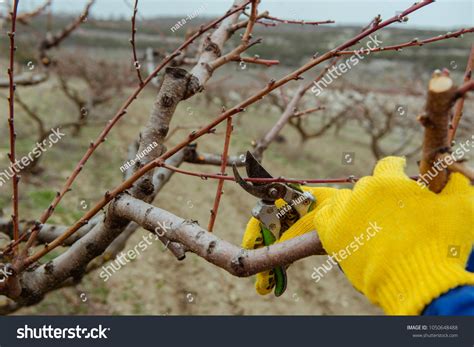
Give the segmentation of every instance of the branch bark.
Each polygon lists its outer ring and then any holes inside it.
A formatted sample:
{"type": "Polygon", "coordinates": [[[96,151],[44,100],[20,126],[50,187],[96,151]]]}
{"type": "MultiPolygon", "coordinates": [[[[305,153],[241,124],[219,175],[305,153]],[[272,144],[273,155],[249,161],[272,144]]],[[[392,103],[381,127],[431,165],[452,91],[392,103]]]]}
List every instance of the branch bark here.
{"type": "MultiPolygon", "coordinates": [[[[18,189],[18,185],[20,178],[16,165],[16,136],[14,119],[15,97],[15,91],[16,87],[14,83],[14,62],[16,46],[15,47],[16,22],[19,0],[14,0],[12,9],[10,14],[11,18],[11,30],[8,34],[10,43],[9,56],[9,66],[8,70],[9,82],[9,95],[8,99],[9,113],[8,123],[9,127],[9,134],[10,152],[8,156],[13,173],[12,184],[12,199],[13,215],[11,216],[13,224],[13,237],[15,241],[19,239],[19,212],[18,189]]],[[[14,253],[16,253],[16,248],[13,249],[14,253]]]]}
{"type": "Polygon", "coordinates": [[[202,228],[195,222],[180,218],[167,211],[158,208],[124,194],[117,199],[115,206],[116,212],[124,218],[132,220],[148,230],[153,230],[163,224],[171,227],[166,234],[169,239],[182,244],[190,251],[237,277],[246,277],[279,266],[287,265],[297,260],[313,255],[326,255],[316,232],[311,232],[287,241],[270,246],[254,250],[246,250],[220,239],[211,233],[202,228]]]}
{"type": "MultiPolygon", "coordinates": [[[[20,86],[34,86],[44,82],[48,80],[49,76],[47,73],[43,72],[41,73],[34,74],[30,73],[24,73],[20,75],[15,76],[14,81],[15,85],[20,86]]],[[[7,79],[0,79],[0,88],[8,88],[9,86],[9,80],[7,79]]]]}
{"type": "Polygon", "coordinates": [[[439,169],[436,163],[439,158],[439,156],[450,151],[450,144],[448,136],[449,124],[456,89],[451,78],[447,73],[435,72],[429,83],[427,99],[425,109],[425,113],[418,118],[425,129],[422,153],[422,158],[420,164],[420,174],[421,178],[430,177],[429,181],[424,180],[431,191],[438,193],[443,189],[448,180],[449,173],[446,168],[439,169]],[[433,174],[429,173],[433,170],[433,174]]]}

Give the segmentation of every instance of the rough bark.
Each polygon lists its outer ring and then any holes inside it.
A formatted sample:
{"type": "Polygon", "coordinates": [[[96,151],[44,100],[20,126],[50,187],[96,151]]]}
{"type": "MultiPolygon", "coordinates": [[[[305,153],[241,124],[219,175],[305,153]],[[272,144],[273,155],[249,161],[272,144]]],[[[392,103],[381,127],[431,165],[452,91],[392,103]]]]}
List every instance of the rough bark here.
{"type": "Polygon", "coordinates": [[[166,236],[171,240],[183,244],[185,248],[235,276],[244,277],[248,276],[283,265],[287,265],[297,260],[313,255],[326,255],[316,232],[311,232],[287,241],[255,250],[246,250],[221,239],[199,226],[196,221],[185,220],[166,211],[124,194],[118,199],[114,205],[117,213],[124,218],[131,220],[139,224],[144,228],[151,231],[163,224],[169,226],[166,236]]]}
{"type": "Polygon", "coordinates": [[[434,177],[430,179],[427,183],[430,190],[436,193],[440,192],[447,183],[449,174],[447,168],[438,168],[434,166],[440,156],[450,151],[450,145],[448,136],[449,124],[456,89],[452,80],[447,74],[435,73],[429,83],[427,99],[425,109],[425,113],[418,118],[425,129],[422,153],[422,159],[420,163],[420,174],[422,177],[431,171],[435,172],[434,177]]]}

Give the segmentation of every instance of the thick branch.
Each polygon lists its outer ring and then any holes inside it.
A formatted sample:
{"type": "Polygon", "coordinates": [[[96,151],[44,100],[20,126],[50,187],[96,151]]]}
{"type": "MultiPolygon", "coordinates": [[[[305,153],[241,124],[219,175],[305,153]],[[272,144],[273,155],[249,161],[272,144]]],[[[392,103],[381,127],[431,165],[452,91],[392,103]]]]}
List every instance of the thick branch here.
{"type": "MultiPolygon", "coordinates": [[[[50,224],[44,224],[39,234],[37,239],[38,243],[42,243],[46,244],[52,241],[59,236],[66,230],[67,230],[67,226],[50,224]]],[[[92,229],[103,216],[102,214],[98,214],[97,216],[93,218],[89,224],[83,227],[76,233],[66,240],[65,240],[63,244],[68,246],[74,243],[92,229]]],[[[11,238],[13,235],[13,226],[11,220],[0,218],[0,232],[9,235],[11,238]]],[[[31,226],[35,224],[35,221],[20,221],[19,227],[20,235],[24,233],[28,233],[31,226]]]]}
{"type": "MultiPolygon", "coordinates": [[[[48,79],[49,75],[46,73],[33,74],[31,73],[24,73],[20,75],[14,77],[14,82],[16,86],[34,86],[44,82],[48,79]]],[[[7,88],[9,85],[9,80],[7,79],[0,79],[0,88],[7,88]]]]}
{"type": "Polygon", "coordinates": [[[448,180],[449,173],[447,169],[435,166],[438,156],[450,151],[450,145],[448,137],[449,122],[456,88],[451,78],[447,73],[435,72],[429,83],[428,90],[428,94],[425,109],[425,113],[419,117],[419,120],[425,128],[422,156],[420,164],[420,175],[426,185],[428,185],[430,190],[437,193],[443,189],[448,180]]]}
{"type": "Polygon", "coordinates": [[[190,251],[205,259],[209,262],[227,271],[233,275],[241,277],[250,276],[263,271],[271,269],[277,266],[287,265],[297,260],[314,255],[322,255],[326,254],[316,233],[311,232],[287,241],[255,250],[245,250],[220,239],[199,226],[196,222],[184,220],[168,212],[126,195],[119,197],[115,205],[116,210],[122,217],[132,220],[148,230],[153,230],[163,224],[170,227],[166,234],[169,239],[181,243],[190,251]]]}

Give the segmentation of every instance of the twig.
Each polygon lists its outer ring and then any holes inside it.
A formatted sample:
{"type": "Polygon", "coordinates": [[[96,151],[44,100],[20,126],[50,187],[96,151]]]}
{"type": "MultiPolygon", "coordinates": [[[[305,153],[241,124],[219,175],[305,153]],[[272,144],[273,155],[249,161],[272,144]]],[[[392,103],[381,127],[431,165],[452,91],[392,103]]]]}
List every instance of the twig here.
{"type": "MultiPolygon", "coordinates": [[[[310,184],[318,184],[341,183],[352,183],[357,182],[359,178],[352,176],[344,178],[318,179],[295,179],[282,177],[270,178],[243,178],[244,180],[249,182],[266,183],[289,183],[310,184]]],[[[172,171],[182,174],[190,176],[198,177],[204,180],[211,179],[215,179],[229,181],[235,181],[235,178],[232,176],[224,176],[221,174],[212,174],[190,171],[171,166],[167,164],[162,164],[160,166],[172,171]]]]}
{"type": "Polygon", "coordinates": [[[466,33],[474,32],[474,27],[465,29],[464,28],[454,32],[441,35],[423,40],[419,40],[416,38],[408,42],[399,44],[382,47],[377,47],[372,49],[350,50],[346,50],[338,52],[338,55],[350,55],[354,54],[359,53],[367,54],[377,52],[397,50],[398,51],[404,48],[408,47],[421,46],[425,44],[443,40],[455,37],[460,37],[466,33]]]}
{"type": "MultiPolygon", "coordinates": [[[[247,27],[249,20],[249,19],[241,21],[237,23],[236,23],[229,28],[229,31],[234,32],[240,29],[245,28],[247,27]]],[[[258,24],[258,20],[262,18],[267,15],[268,15],[268,11],[261,12],[263,13],[258,14],[256,20],[258,24]]],[[[248,16],[249,15],[245,13],[245,15],[246,15],[248,16]]]]}
{"type": "Polygon", "coordinates": [[[23,24],[27,24],[30,19],[35,17],[39,15],[51,5],[52,0],[46,0],[44,4],[29,12],[23,13],[17,16],[17,21],[22,23],[23,24]]]}
{"type": "Polygon", "coordinates": [[[130,42],[132,46],[133,58],[134,66],[136,70],[137,74],[140,84],[141,85],[144,83],[142,78],[140,69],[141,67],[137,56],[135,38],[137,30],[136,27],[136,17],[138,10],[138,0],[135,0],[133,11],[133,15],[131,20],[132,26],[132,31],[131,38],[130,42]]]}
{"type": "Polygon", "coordinates": [[[439,155],[437,159],[438,159],[446,164],[449,171],[452,172],[458,172],[462,174],[468,178],[469,180],[474,181],[474,169],[469,167],[463,162],[455,162],[453,157],[452,159],[452,155],[448,153],[444,153],[444,154],[439,155]]]}
{"type": "MultiPolygon", "coordinates": [[[[463,114],[463,110],[465,98],[464,96],[458,99],[455,104],[454,113],[453,117],[449,131],[449,141],[450,143],[454,140],[458,126],[463,114]]],[[[464,83],[468,82],[472,76],[472,71],[474,67],[474,43],[471,47],[471,51],[468,60],[464,76],[464,83]]]]}
{"type": "MultiPolygon", "coordinates": [[[[279,119],[273,126],[262,138],[258,140],[254,150],[253,151],[254,156],[261,160],[264,152],[275,139],[284,127],[295,114],[298,104],[308,90],[322,78],[333,65],[335,65],[340,58],[336,57],[328,64],[314,80],[304,85],[300,85],[289,102],[285,103],[286,105],[279,119]]],[[[296,125],[299,132],[304,133],[303,129],[296,125]]]]}
{"type": "MultiPolygon", "coordinates": [[[[202,152],[197,152],[196,148],[196,144],[192,144],[187,146],[185,150],[185,155],[184,162],[200,165],[207,165],[222,166],[222,158],[221,154],[208,153],[202,152]]],[[[240,166],[244,166],[245,164],[242,160],[240,155],[234,155],[232,156],[228,156],[226,160],[228,166],[234,166],[232,165],[240,166]]]]}
{"type": "Polygon", "coordinates": [[[327,109],[323,106],[318,106],[320,107],[316,107],[305,110],[304,111],[296,112],[290,117],[294,118],[301,117],[306,115],[312,113],[323,110],[327,109]]]}
{"type": "Polygon", "coordinates": [[[215,70],[229,61],[236,60],[240,60],[240,54],[255,44],[260,42],[260,40],[255,41],[251,42],[251,37],[257,16],[257,8],[258,0],[251,0],[252,5],[250,18],[247,24],[246,29],[242,37],[240,44],[230,52],[226,54],[221,56],[208,65],[211,71],[215,70]]]}
{"type": "MultiPolygon", "coordinates": [[[[14,74],[14,61],[16,48],[15,44],[16,22],[19,0],[14,0],[12,9],[10,13],[11,19],[11,30],[8,34],[10,41],[10,49],[8,74],[9,78],[9,95],[8,99],[9,107],[9,117],[8,121],[9,127],[10,152],[8,156],[9,157],[13,175],[12,183],[13,191],[12,195],[13,213],[11,217],[13,224],[13,235],[14,241],[17,241],[19,237],[19,225],[18,221],[19,217],[18,194],[18,184],[20,179],[16,167],[16,151],[15,146],[16,140],[16,136],[14,120],[15,93],[14,74]]],[[[16,252],[16,247],[13,251],[16,252]]]]}
{"type": "MultiPolygon", "coordinates": [[[[221,162],[220,173],[223,177],[225,174],[227,164],[229,145],[233,126],[232,125],[232,117],[227,119],[226,132],[221,162]]],[[[219,179],[213,207],[210,214],[210,219],[208,225],[208,231],[212,232],[215,222],[222,194],[222,188],[225,180],[219,179]]]]}
{"type": "Polygon", "coordinates": [[[38,139],[42,139],[47,132],[43,121],[36,111],[31,108],[21,99],[19,94],[17,93],[16,92],[15,99],[15,100],[29,117],[37,124],[38,132],[38,139]]]}
{"type": "Polygon", "coordinates": [[[175,127],[167,134],[166,140],[169,141],[173,136],[175,134],[179,131],[186,130],[194,129],[197,127],[195,126],[180,125],[175,127]]]}
{"type": "Polygon", "coordinates": [[[470,91],[474,90],[474,80],[469,80],[471,81],[466,82],[457,89],[455,96],[456,100],[458,98],[464,98],[465,94],[469,92],[470,91]]]}
{"type": "Polygon", "coordinates": [[[46,51],[54,47],[56,47],[65,39],[84,22],[87,18],[89,14],[90,9],[96,0],[89,0],[80,16],[64,28],[59,32],[54,35],[45,37],[45,38],[40,44],[40,60],[44,66],[49,66],[51,63],[51,59],[47,56],[46,51]]]}
{"type": "Polygon", "coordinates": [[[268,67],[275,65],[277,65],[280,63],[279,60],[260,59],[261,58],[253,57],[235,57],[230,60],[235,61],[248,63],[255,64],[264,65],[268,67]]]}
{"type": "MultiPolygon", "coordinates": [[[[281,19],[276,17],[271,16],[267,14],[267,15],[262,16],[262,18],[275,22],[285,24],[292,24],[307,25],[311,25],[316,26],[326,24],[332,24],[336,22],[334,20],[314,21],[294,20],[281,19]]],[[[267,23],[263,23],[259,22],[262,24],[269,24],[267,23]]]]}

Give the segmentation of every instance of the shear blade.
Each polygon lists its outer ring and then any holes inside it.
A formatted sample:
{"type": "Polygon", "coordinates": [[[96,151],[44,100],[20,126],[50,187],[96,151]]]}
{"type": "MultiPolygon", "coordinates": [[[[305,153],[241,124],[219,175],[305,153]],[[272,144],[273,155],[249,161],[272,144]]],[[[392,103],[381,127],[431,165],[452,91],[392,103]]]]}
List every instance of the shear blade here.
{"type": "MultiPolygon", "coordinates": [[[[273,176],[267,172],[259,162],[252,154],[250,151],[247,151],[246,156],[246,160],[245,164],[248,177],[253,178],[273,178],[273,176]]],[[[255,182],[252,184],[257,185],[264,185],[267,183],[263,182],[259,183],[255,182]]]]}
{"type": "Polygon", "coordinates": [[[268,198],[267,194],[268,190],[266,184],[260,185],[255,185],[254,183],[250,183],[244,180],[240,175],[236,166],[234,164],[232,167],[234,175],[235,178],[237,183],[246,191],[254,196],[264,200],[267,200],[268,198]]]}

